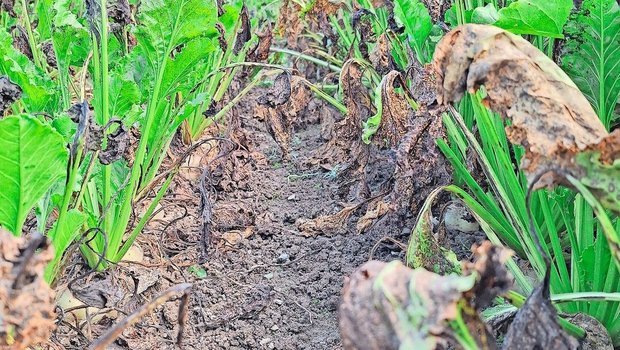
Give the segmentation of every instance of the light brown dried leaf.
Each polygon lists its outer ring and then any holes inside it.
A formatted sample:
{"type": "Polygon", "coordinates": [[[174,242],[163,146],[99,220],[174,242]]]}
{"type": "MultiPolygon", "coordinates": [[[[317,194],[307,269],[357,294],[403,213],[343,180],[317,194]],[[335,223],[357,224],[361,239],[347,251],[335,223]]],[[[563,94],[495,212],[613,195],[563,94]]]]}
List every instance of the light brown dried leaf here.
{"type": "Polygon", "coordinates": [[[487,92],[485,102],[493,110],[512,121],[507,130],[509,141],[524,146],[526,153],[521,165],[531,181],[539,175],[553,170],[553,174],[541,179],[537,188],[547,185],[562,183],[566,184],[565,175],[569,174],[578,179],[584,178],[586,170],[577,164],[574,157],[581,152],[592,151],[601,152],[601,162],[609,164],[620,157],[620,131],[609,135],[588,101],[569,78],[554,62],[523,38],[493,26],[470,24],[456,28],[446,35],[437,46],[433,62],[434,69],[437,74],[438,102],[445,104],[460,100],[465,91],[474,92],[484,85],[487,92]]]}

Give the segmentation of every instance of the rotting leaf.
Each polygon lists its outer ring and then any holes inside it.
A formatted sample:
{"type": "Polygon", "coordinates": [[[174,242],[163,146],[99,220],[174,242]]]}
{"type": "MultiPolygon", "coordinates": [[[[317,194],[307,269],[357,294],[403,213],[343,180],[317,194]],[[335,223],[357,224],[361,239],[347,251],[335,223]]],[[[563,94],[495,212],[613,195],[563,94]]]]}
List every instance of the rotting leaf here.
{"type": "Polygon", "coordinates": [[[512,121],[506,129],[509,140],[526,148],[521,165],[530,181],[545,173],[534,189],[557,184],[569,185],[568,175],[578,179],[595,194],[611,210],[620,213],[620,185],[602,188],[598,170],[592,174],[592,169],[605,167],[608,174],[616,172],[620,165],[620,130],[608,133],[588,101],[570,79],[553,61],[523,38],[492,26],[470,24],[459,27],[447,34],[437,46],[433,64],[437,76],[438,102],[444,104],[460,100],[466,91],[474,92],[484,85],[486,93],[484,101],[489,107],[512,121]]]}
{"type": "Polygon", "coordinates": [[[389,147],[396,145],[407,132],[408,119],[412,111],[404,95],[395,91],[397,87],[405,87],[404,93],[407,94],[406,86],[401,74],[397,71],[392,71],[384,76],[376,94],[377,103],[375,103],[377,110],[376,114],[368,119],[365,123],[362,138],[365,143],[370,143],[370,137],[376,133],[376,138],[380,144],[384,144],[389,147]]]}
{"type": "MultiPolygon", "coordinates": [[[[355,271],[345,282],[341,304],[339,308],[339,324],[345,350],[373,350],[412,349],[429,350],[446,348],[448,341],[454,339],[453,323],[457,318],[462,319],[469,332],[480,349],[496,349],[495,340],[489,329],[482,322],[479,316],[479,311],[470,299],[475,288],[491,287],[492,292],[504,291],[504,288],[486,284],[482,286],[476,285],[482,281],[503,281],[503,278],[495,278],[490,274],[499,273],[501,277],[507,274],[502,264],[498,269],[491,268],[485,263],[473,263],[473,270],[467,270],[470,275],[462,276],[455,275],[441,276],[422,269],[411,270],[398,261],[389,263],[370,261],[355,271]]],[[[503,260],[483,254],[502,254],[499,247],[498,250],[482,250],[477,252],[476,259],[485,259],[490,262],[503,260]]]]}
{"type": "Polygon", "coordinates": [[[342,230],[350,216],[359,208],[359,205],[352,204],[354,205],[348,205],[336,213],[334,214],[320,216],[316,219],[301,221],[299,224],[299,230],[307,237],[318,235],[318,234],[331,236],[338,233],[342,230]]]}
{"type": "Polygon", "coordinates": [[[101,164],[107,165],[122,158],[126,152],[128,148],[130,141],[129,134],[127,128],[119,121],[117,130],[107,135],[106,149],[101,151],[98,158],[101,164]]]}
{"type": "Polygon", "coordinates": [[[51,40],[50,40],[43,42],[41,45],[41,50],[45,56],[47,64],[51,67],[53,68],[57,68],[58,66],[57,58],[55,53],[53,44],[51,40]]]}
{"type": "Polygon", "coordinates": [[[270,108],[274,108],[288,102],[291,96],[291,78],[289,72],[283,72],[274,79],[272,87],[263,95],[258,98],[257,102],[262,105],[266,105],[270,107],[270,108]]]}
{"type": "Polygon", "coordinates": [[[368,147],[362,141],[362,121],[367,119],[374,112],[369,93],[362,81],[365,65],[354,59],[350,59],[343,64],[339,81],[344,103],[348,109],[343,119],[334,124],[333,134],[329,142],[317,150],[311,162],[322,164],[340,164],[341,170],[338,174],[340,178],[345,179],[346,183],[340,188],[341,192],[349,192],[349,187],[355,183],[359,184],[358,195],[363,193],[363,189],[367,188],[364,170],[369,158],[368,147]],[[351,181],[359,177],[359,181],[351,181]]]}
{"type": "Polygon", "coordinates": [[[0,10],[5,11],[11,16],[14,17],[16,17],[16,12],[15,14],[14,8],[15,0],[0,0],[0,10]]]}
{"type": "Polygon", "coordinates": [[[233,48],[233,52],[236,56],[242,50],[245,45],[251,38],[251,26],[249,18],[248,8],[244,5],[243,6],[240,14],[241,24],[241,28],[239,33],[237,33],[237,37],[233,48]]]}
{"type": "Polygon", "coordinates": [[[300,43],[301,33],[305,30],[305,25],[301,20],[299,14],[301,10],[301,6],[297,2],[289,0],[283,0],[279,11],[279,15],[276,28],[277,34],[287,39],[287,46],[293,49],[299,49],[304,46],[300,43]]]}
{"type": "Polygon", "coordinates": [[[575,350],[579,348],[579,342],[574,338],[567,334],[558,323],[556,311],[550,300],[549,281],[549,271],[547,270],[546,276],[542,283],[534,289],[533,293],[527,298],[524,305],[520,308],[507,332],[502,348],[508,350],[514,349],[525,350],[550,349],[565,350],[575,350]]]}
{"type": "Polygon", "coordinates": [[[112,21],[111,20],[110,26],[110,30],[117,35],[120,35],[124,30],[132,21],[132,17],[131,8],[128,0],[117,0],[108,2],[108,15],[112,21]]]}
{"type": "Polygon", "coordinates": [[[416,60],[412,60],[411,65],[407,68],[406,77],[412,81],[410,92],[414,101],[423,106],[431,106],[436,100],[436,96],[435,81],[433,80],[432,69],[431,65],[422,65],[416,60]]]}
{"type": "Polygon", "coordinates": [[[441,109],[429,111],[422,108],[416,112],[408,127],[407,132],[399,142],[396,148],[396,166],[394,174],[394,185],[389,197],[398,217],[403,218],[412,212],[417,213],[421,205],[435,188],[449,184],[452,180],[448,161],[442,155],[435,141],[446,136],[439,116],[441,109]]]}
{"type": "Polygon", "coordinates": [[[406,261],[408,266],[415,268],[421,267],[438,274],[442,275],[461,272],[460,264],[455,254],[452,250],[445,248],[441,245],[440,237],[435,233],[433,222],[432,207],[438,195],[443,191],[443,187],[439,187],[429,194],[418,215],[415,226],[412,230],[407,251],[406,261]]]}
{"type": "Polygon", "coordinates": [[[15,25],[11,33],[13,40],[13,47],[17,50],[22,53],[31,60],[33,60],[33,54],[30,46],[28,41],[28,37],[25,28],[19,25],[15,25]]]}
{"type": "Polygon", "coordinates": [[[485,241],[478,245],[474,245],[471,250],[477,258],[472,262],[463,262],[463,274],[468,275],[478,271],[475,286],[468,293],[468,297],[472,302],[475,309],[481,310],[491,305],[494,299],[497,295],[501,295],[509,291],[513,284],[513,278],[504,265],[514,253],[509,249],[491,244],[489,241],[485,241]]]}
{"type": "Polygon", "coordinates": [[[363,58],[368,60],[370,59],[368,49],[368,42],[375,42],[376,40],[371,21],[371,13],[366,9],[358,9],[351,17],[351,25],[356,31],[359,35],[359,39],[358,48],[363,58]]]}
{"type": "Polygon", "coordinates": [[[393,70],[395,70],[396,66],[391,52],[392,47],[387,33],[383,33],[377,38],[377,42],[373,49],[370,53],[369,58],[372,64],[374,69],[382,76],[393,70]]]}
{"type": "Polygon", "coordinates": [[[21,88],[16,84],[12,83],[6,76],[0,76],[0,118],[4,112],[12,103],[21,98],[22,92],[21,88]]]}
{"type": "Polygon", "coordinates": [[[250,61],[257,62],[262,62],[268,59],[270,50],[273,39],[273,34],[272,29],[270,24],[264,31],[260,33],[256,33],[259,40],[255,47],[249,52],[248,56],[250,61]]]}
{"type": "Polygon", "coordinates": [[[267,122],[269,127],[269,132],[279,145],[282,151],[282,155],[284,159],[288,159],[289,153],[289,147],[292,131],[293,122],[305,109],[311,97],[309,90],[304,83],[304,79],[298,76],[292,76],[287,73],[282,73],[276,79],[273,86],[268,93],[260,97],[258,101],[257,114],[262,115],[267,122]]]}
{"type": "Polygon", "coordinates": [[[376,220],[380,218],[384,215],[390,210],[389,203],[382,200],[374,202],[371,209],[371,205],[369,205],[369,208],[363,216],[357,221],[356,225],[356,229],[359,234],[367,230],[376,220]]]}

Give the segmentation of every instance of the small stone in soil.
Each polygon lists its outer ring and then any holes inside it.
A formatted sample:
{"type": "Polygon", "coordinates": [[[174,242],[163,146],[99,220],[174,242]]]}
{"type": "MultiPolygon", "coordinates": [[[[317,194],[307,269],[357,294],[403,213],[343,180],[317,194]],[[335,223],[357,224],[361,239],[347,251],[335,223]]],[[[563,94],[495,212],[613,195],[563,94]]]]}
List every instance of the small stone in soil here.
{"type": "Polygon", "coordinates": [[[292,201],[298,200],[297,199],[296,194],[294,194],[290,195],[287,199],[287,200],[292,201]]]}
{"type": "Polygon", "coordinates": [[[263,346],[271,342],[271,339],[269,338],[264,338],[258,343],[262,346],[263,346]]]}
{"type": "Polygon", "coordinates": [[[273,278],[274,276],[274,274],[273,273],[269,273],[263,276],[265,277],[265,278],[269,280],[273,278]]]}
{"type": "Polygon", "coordinates": [[[283,253],[277,258],[276,262],[280,264],[288,262],[290,258],[288,253],[283,253]]]}
{"type": "Polygon", "coordinates": [[[283,303],[283,301],[279,299],[274,299],[274,303],[278,305],[282,305],[283,303]]]}
{"type": "Polygon", "coordinates": [[[279,328],[277,325],[275,325],[270,328],[272,331],[276,331],[280,329],[279,328]]]}

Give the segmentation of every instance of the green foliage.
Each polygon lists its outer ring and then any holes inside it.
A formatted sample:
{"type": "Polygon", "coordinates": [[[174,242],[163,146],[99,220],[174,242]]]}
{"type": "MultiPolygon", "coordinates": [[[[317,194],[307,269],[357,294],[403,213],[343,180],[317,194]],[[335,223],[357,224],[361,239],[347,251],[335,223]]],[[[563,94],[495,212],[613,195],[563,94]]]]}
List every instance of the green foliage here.
{"type": "Polygon", "coordinates": [[[64,145],[62,136],[49,126],[34,118],[26,115],[13,116],[0,120],[0,161],[0,204],[0,225],[17,235],[21,234],[22,226],[29,212],[57,180],[61,178],[65,173],[68,155],[64,145]]]}
{"type": "MultiPolygon", "coordinates": [[[[94,241],[91,254],[88,249],[82,249],[92,267],[98,260],[96,255],[104,253],[109,261],[116,262],[122,258],[146,223],[151,212],[167,188],[166,182],[158,191],[158,196],[135,227],[127,240],[122,242],[129,225],[133,202],[142,195],[141,191],[150,185],[158,172],[174,133],[182,121],[184,102],[178,105],[175,96],[190,94],[200,83],[202,77],[201,70],[216,47],[212,36],[217,16],[216,7],[203,1],[186,0],[182,1],[149,1],[142,3],[138,17],[141,24],[135,31],[138,44],[132,53],[132,64],[125,65],[126,73],[119,69],[117,73],[102,76],[102,85],[109,84],[108,96],[102,89],[98,94],[104,103],[98,108],[99,121],[104,124],[111,114],[126,114],[137,101],[140,95],[137,86],[141,87],[141,94],[148,96],[145,113],[138,119],[141,135],[133,166],[129,171],[127,185],[114,191],[112,169],[105,165],[103,171],[97,173],[100,178],[94,182],[100,184],[88,192],[101,188],[104,195],[96,201],[89,201],[88,211],[103,220],[103,228],[107,235],[107,251],[103,237],[94,241]],[[109,97],[122,95],[123,99],[112,101],[109,97]],[[132,76],[135,82],[121,77],[132,76]],[[107,110],[107,117],[102,113],[107,110]]],[[[105,72],[103,60],[100,68],[105,72]]],[[[124,173],[117,169],[114,173],[124,173]]],[[[89,198],[98,198],[90,194],[89,198]]]]}
{"type": "Polygon", "coordinates": [[[510,31],[516,34],[529,34],[538,35],[555,38],[562,38],[562,32],[571,10],[573,3],[571,0],[559,0],[555,1],[535,0],[519,0],[513,2],[508,6],[499,10],[499,17],[495,25],[510,31]]]}
{"type": "MultiPolygon", "coordinates": [[[[527,182],[522,172],[515,170],[524,150],[508,143],[501,118],[488,111],[481,103],[481,94],[471,96],[471,110],[463,108],[461,113],[469,113],[473,124],[468,128],[459,116],[445,116],[444,121],[450,146],[442,140],[438,140],[438,145],[454,167],[456,177],[464,187],[450,186],[446,188],[463,199],[481,225],[487,236],[493,243],[508,245],[529,261],[540,279],[545,271],[544,261],[534,242],[529,230],[528,208],[526,202],[527,182]],[[479,160],[485,175],[483,179],[476,179],[466,170],[466,157],[467,147],[471,147],[479,160]],[[469,130],[475,126],[478,131],[478,138],[469,130]],[[484,190],[485,183],[490,187],[489,192],[484,190]]],[[[535,191],[531,199],[531,208],[535,232],[542,243],[544,252],[551,257],[551,294],[600,292],[613,293],[620,289],[620,274],[613,259],[607,237],[617,240],[620,222],[617,217],[609,216],[600,209],[593,209],[594,202],[565,188],[561,187],[551,192],[544,190],[535,191]],[[600,223],[596,222],[598,216],[600,223]]],[[[575,301],[558,305],[561,310],[567,312],[584,312],[598,319],[609,331],[614,343],[620,341],[620,330],[615,330],[615,315],[620,309],[619,302],[593,303],[575,301]]],[[[526,295],[531,289],[532,282],[526,279],[523,272],[512,261],[507,265],[515,277],[519,287],[526,295]]]]}
{"type": "Polygon", "coordinates": [[[59,264],[66,250],[74,241],[79,235],[81,229],[86,220],[86,215],[76,209],[72,209],[66,212],[66,220],[64,220],[55,222],[52,228],[48,233],[49,237],[51,238],[54,249],[54,258],[47,267],[45,271],[45,278],[49,283],[56,277],[59,264]]]}
{"type": "Polygon", "coordinates": [[[47,110],[52,99],[54,91],[53,84],[49,78],[24,55],[13,47],[11,35],[1,28],[0,29],[0,74],[7,75],[12,82],[19,85],[23,92],[22,100],[26,111],[38,112],[47,110]]]}
{"type": "Polygon", "coordinates": [[[429,52],[426,45],[433,26],[430,15],[424,4],[418,0],[396,0],[394,3],[394,16],[403,24],[410,43],[416,54],[418,61],[422,63],[428,63],[433,52],[429,52]]]}
{"type": "Polygon", "coordinates": [[[617,118],[614,114],[615,105],[620,97],[620,7],[615,0],[585,0],[582,4],[580,11],[570,19],[566,27],[567,39],[565,47],[566,54],[562,56],[562,66],[577,85],[593,106],[605,126],[609,128],[613,119],[617,118]]]}

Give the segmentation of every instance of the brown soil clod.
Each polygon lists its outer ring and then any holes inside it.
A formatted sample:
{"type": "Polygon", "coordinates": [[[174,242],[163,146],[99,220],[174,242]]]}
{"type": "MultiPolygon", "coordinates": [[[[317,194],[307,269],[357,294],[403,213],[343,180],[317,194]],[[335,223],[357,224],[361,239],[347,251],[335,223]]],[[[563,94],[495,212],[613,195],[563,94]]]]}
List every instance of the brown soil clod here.
{"type": "Polygon", "coordinates": [[[46,265],[53,257],[53,250],[44,236],[34,235],[30,240],[14,237],[8,232],[0,228],[0,349],[22,349],[48,340],[51,333],[55,328],[54,292],[43,278],[46,265]]]}

